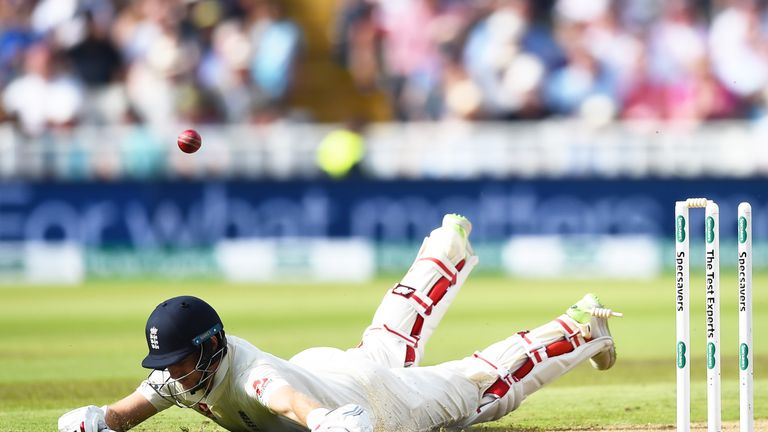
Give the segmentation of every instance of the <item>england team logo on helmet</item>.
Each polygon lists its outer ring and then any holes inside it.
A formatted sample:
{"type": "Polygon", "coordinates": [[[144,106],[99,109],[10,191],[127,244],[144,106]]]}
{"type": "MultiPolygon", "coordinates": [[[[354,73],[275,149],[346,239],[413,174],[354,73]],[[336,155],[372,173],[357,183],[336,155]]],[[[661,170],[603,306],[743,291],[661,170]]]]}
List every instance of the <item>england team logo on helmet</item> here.
{"type": "Polygon", "coordinates": [[[159,350],[160,348],[159,344],[158,335],[157,337],[158,330],[155,326],[150,329],[150,344],[152,349],[156,349],[159,350]]]}

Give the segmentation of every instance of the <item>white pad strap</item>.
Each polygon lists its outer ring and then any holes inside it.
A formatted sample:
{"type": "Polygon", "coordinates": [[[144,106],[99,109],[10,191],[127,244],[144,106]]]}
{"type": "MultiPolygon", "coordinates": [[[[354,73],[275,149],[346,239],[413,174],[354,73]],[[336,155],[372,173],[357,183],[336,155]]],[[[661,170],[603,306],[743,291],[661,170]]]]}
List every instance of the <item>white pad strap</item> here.
{"type": "Polygon", "coordinates": [[[406,345],[416,348],[418,348],[419,338],[415,338],[393,329],[385,324],[381,327],[371,327],[366,330],[366,333],[370,332],[379,331],[385,331],[390,333],[396,336],[404,341],[406,345]]]}
{"type": "Polygon", "coordinates": [[[412,302],[415,310],[418,314],[424,317],[431,315],[434,305],[433,300],[429,297],[424,295],[414,288],[399,283],[390,291],[394,294],[402,296],[412,302]]]}
{"type": "Polygon", "coordinates": [[[546,351],[546,346],[542,340],[534,336],[529,332],[519,332],[520,340],[527,355],[535,365],[541,363],[549,358],[546,351]]]}
{"type": "Polygon", "coordinates": [[[511,371],[508,369],[500,367],[495,364],[488,359],[483,357],[479,352],[474,352],[473,357],[483,362],[489,366],[495,371],[499,378],[511,386],[513,382],[513,378],[511,375],[511,371]]]}
{"type": "Polygon", "coordinates": [[[453,286],[456,282],[456,278],[458,271],[454,265],[444,256],[440,257],[422,257],[417,259],[415,264],[421,262],[425,262],[433,264],[438,273],[447,279],[453,286]]]}
{"type": "Polygon", "coordinates": [[[570,325],[566,322],[570,321],[573,323],[572,319],[566,315],[562,315],[553,321],[557,323],[563,328],[565,338],[575,349],[587,342],[583,336],[580,329],[574,325],[570,325]]]}

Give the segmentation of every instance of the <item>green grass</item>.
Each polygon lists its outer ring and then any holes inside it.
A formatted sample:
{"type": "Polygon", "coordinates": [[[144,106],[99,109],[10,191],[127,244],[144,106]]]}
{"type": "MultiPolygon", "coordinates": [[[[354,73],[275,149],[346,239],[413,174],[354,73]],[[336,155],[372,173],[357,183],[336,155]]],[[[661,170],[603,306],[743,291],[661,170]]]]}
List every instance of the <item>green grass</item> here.
{"type": "MultiPolygon", "coordinates": [[[[308,284],[232,285],[219,282],[92,282],[80,287],[0,287],[0,430],[4,432],[55,430],[57,416],[70,409],[87,404],[104,405],[131,392],[147,373],[138,365],[146,350],[142,329],[147,315],[162,299],[183,293],[203,297],[218,309],[229,333],[241,336],[268,351],[286,358],[308,346],[354,346],[393,277],[362,285],[338,284],[308,284]]],[[[470,279],[428,346],[425,365],[461,357],[519,330],[531,328],[552,319],[586,291],[595,291],[608,306],[625,313],[626,318],[611,320],[620,358],[614,369],[599,373],[585,364],[525,401],[518,410],[494,425],[494,430],[593,428],[609,426],[671,425],[675,422],[674,292],[671,276],[654,281],[543,281],[482,277],[470,279]]],[[[722,284],[723,420],[730,421],[738,419],[736,292],[725,270],[722,284]]],[[[756,275],[754,301],[755,357],[755,417],[768,419],[768,334],[768,290],[758,289],[768,282],[767,275],[756,275]]],[[[693,421],[706,419],[703,316],[703,280],[693,278],[694,290],[692,332],[693,421]]],[[[136,430],[164,432],[221,430],[207,420],[186,410],[171,409],[150,420],[136,430]]]]}

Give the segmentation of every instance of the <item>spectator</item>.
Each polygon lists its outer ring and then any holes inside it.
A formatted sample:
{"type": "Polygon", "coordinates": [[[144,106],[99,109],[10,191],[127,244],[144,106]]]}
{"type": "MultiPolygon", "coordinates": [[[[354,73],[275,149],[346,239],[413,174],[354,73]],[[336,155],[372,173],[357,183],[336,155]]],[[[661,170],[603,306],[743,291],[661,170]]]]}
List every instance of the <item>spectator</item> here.
{"type": "Polygon", "coordinates": [[[552,111],[557,114],[569,116],[576,115],[592,115],[584,111],[598,106],[604,112],[598,115],[612,116],[617,107],[615,103],[617,95],[615,81],[610,71],[595,58],[590,53],[585,43],[584,26],[574,23],[566,23],[561,26],[561,38],[565,46],[566,64],[561,68],[552,73],[545,85],[545,100],[552,111]]]}
{"type": "Polygon", "coordinates": [[[84,39],[71,48],[68,53],[74,69],[84,83],[89,103],[85,105],[87,110],[83,119],[88,122],[103,124],[108,123],[117,123],[125,110],[125,100],[123,88],[121,82],[123,71],[122,57],[109,37],[108,30],[98,23],[91,12],[86,12],[85,17],[85,27],[86,31],[84,39]]]}
{"type": "Polygon", "coordinates": [[[648,36],[649,74],[653,81],[666,85],[678,85],[690,79],[694,69],[706,59],[706,40],[705,35],[699,27],[695,19],[694,12],[688,5],[686,0],[673,0],[665,3],[664,12],[660,20],[652,26],[648,36]]]}
{"type": "Polygon", "coordinates": [[[260,91],[264,93],[269,102],[283,102],[287,95],[293,82],[294,68],[297,62],[301,37],[301,33],[297,25],[285,16],[281,6],[278,2],[270,0],[260,0],[253,10],[250,30],[250,34],[253,51],[251,59],[251,78],[260,91]]]}
{"type": "Polygon", "coordinates": [[[728,91],[722,83],[717,80],[706,57],[694,64],[689,65],[689,78],[668,89],[667,100],[669,108],[668,120],[677,121],[699,122],[705,120],[722,119],[732,117],[738,114],[740,107],[732,93],[728,91]]]}
{"type": "Polygon", "coordinates": [[[488,117],[497,119],[512,118],[528,118],[537,117],[542,109],[540,92],[545,72],[545,67],[540,58],[524,51],[522,44],[530,23],[528,4],[520,0],[498,1],[489,15],[478,23],[470,32],[464,52],[464,61],[470,75],[481,91],[483,110],[488,117]]]}
{"type": "Polygon", "coordinates": [[[371,0],[342,0],[334,37],[332,54],[337,62],[348,69],[358,89],[362,91],[372,90],[376,86],[380,72],[378,58],[380,54],[381,31],[376,20],[376,4],[371,0]]]}
{"type": "Polygon", "coordinates": [[[755,2],[748,0],[731,0],[725,8],[717,14],[713,21],[710,31],[709,40],[713,66],[715,74],[728,90],[745,99],[749,99],[765,89],[768,83],[768,41],[761,26],[759,11],[755,2]]]}
{"type": "Polygon", "coordinates": [[[592,56],[607,69],[611,76],[616,77],[617,95],[622,96],[628,91],[630,86],[644,47],[643,42],[638,36],[629,32],[626,28],[622,27],[614,11],[606,10],[603,14],[589,23],[584,36],[587,48],[592,56]]]}
{"type": "Polygon", "coordinates": [[[384,60],[384,71],[395,117],[399,120],[428,119],[438,117],[439,110],[434,104],[440,82],[439,71],[439,54],[433,36],[433,24],[437,15],[437,0],[396,0],[379,2],[380,24],[384,35],[382,56],[384,60]]]}
{"type": "Polygon", "coordinates": [[[122,170],[127,177],[141,179],[161,176],[165,168],[165,148],[156,133],[149,129],[136,111],[132,109],[128,109],[123,120],[126,128],[124,137],[121,144],[122,155],[121,160],[123,165],[122,170]]]}
{"type": "Polygon", "coordinates": [[[587,24],[600,19],[608,12],[611,5],[611,0],[557,0],[555,7],[555,12],[558,18],[563,22],[567,22],[573,24],[587,24]]]}
{"type": "Polygon", "coordinates": [[[2,96],[5,113],[16,119],[22,132],[34,136],[42,134],[48,126],[65,126],[75,123],[82,107],[84,99],[81,83],[67,71],[63,59],[54,59],[51,49],[44,43],[37,43],[26,52],[24,64],[24,73],[12,81],[5,89],[2,96]]]}
{"type": "Polygon", "coordinates": [[[36,37],[29,25],[29,16],[32,6],[31,2],[24,2],[17,4],[3,0],[0,4],[0,86],[4,86],[23,69],[23,60],[25,51],[35,42],[36,37]]]}
{"type": "Polygon", "coordinates": [[[193,42],[183,41],[180,32],[180,6],[178,1],[150,0],[138,0],[124,9],[118,18],[116,36],[124,57],[130,61],[126,78],[126,86],[129,101],[150,124],[165,125],[176,121],[177,84],[193,75],[194,66],[200,54],[193,42]]]}
{"type": "Polygon", "coordinates": [[[647,73],[648,68],[647,61],[646,47],[643,46],[640,54],[634,68],[627,75],[628,85],[623,99],[621,116],[627,120],[661,120],[665,118],[664,107],[664,93],[662,85],[653,81],[647,73]]]}
{"type": "Polygon", "coordinates": [[[454,61],[449,61],[443,68],[443,83],[441,91],[444,95],[444,104],[442,116],[446,118],[455,118],[474,119],[480,117],[482,97],[480,90],[477,86],[470,78],[463,66],[458,60],[454,61]]]}
{"type": "Polygon", "coordinates": [[[228,20],[219,24],[212,31],[210,48],[205,52],[198,70],[198,79],[202,87],[210,90],[216,95],[217,103],[221,107],[224,119],[229,122],[241,123],[248,120],[252,107],[258,105],[259,91],[250,85],[248,66],[251,49],[250,41],[241,22],[237,20],[228,20]]]}
{"type": "Polygon", "coordinates": [[[52,34],[58,43],[71,43],[73,39],[77,37],[77,25],[76,16],[78,5],[78,0],[42,0],[37,2],[31,14],[30,20],[33,30],[38,34],[52,34]]]}

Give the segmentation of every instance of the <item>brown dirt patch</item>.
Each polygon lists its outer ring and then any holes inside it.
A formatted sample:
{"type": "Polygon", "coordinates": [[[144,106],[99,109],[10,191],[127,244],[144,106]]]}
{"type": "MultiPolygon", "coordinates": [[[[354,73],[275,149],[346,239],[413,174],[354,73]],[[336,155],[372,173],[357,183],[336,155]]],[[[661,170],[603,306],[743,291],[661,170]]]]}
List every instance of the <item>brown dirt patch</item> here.
{"type": "MultiPolygon", "coordinates": [[[[623,432],[668,432],[676,430],[674,425],[663,426],[657,425],[650,425],[646,426],[640,425],[633,425],[631,426],[613,426],[602,428],[564,429],[540,429],[536,428],[528,429],[491,428],[477,427],[473,428],[472,431],[495,432],[542,432],[546,431],[573,432],[606,431],[623,432]]],[[[739,421],[732,422],[722,422],[722,432],[739,432],[739,421]]],[[[755,420],[754,427],[754,432],[768,432],[768,419],[755,420]]],[[[691,425],[691,431],[707,431],[707,423],[696,423],[691,425]]]]}

